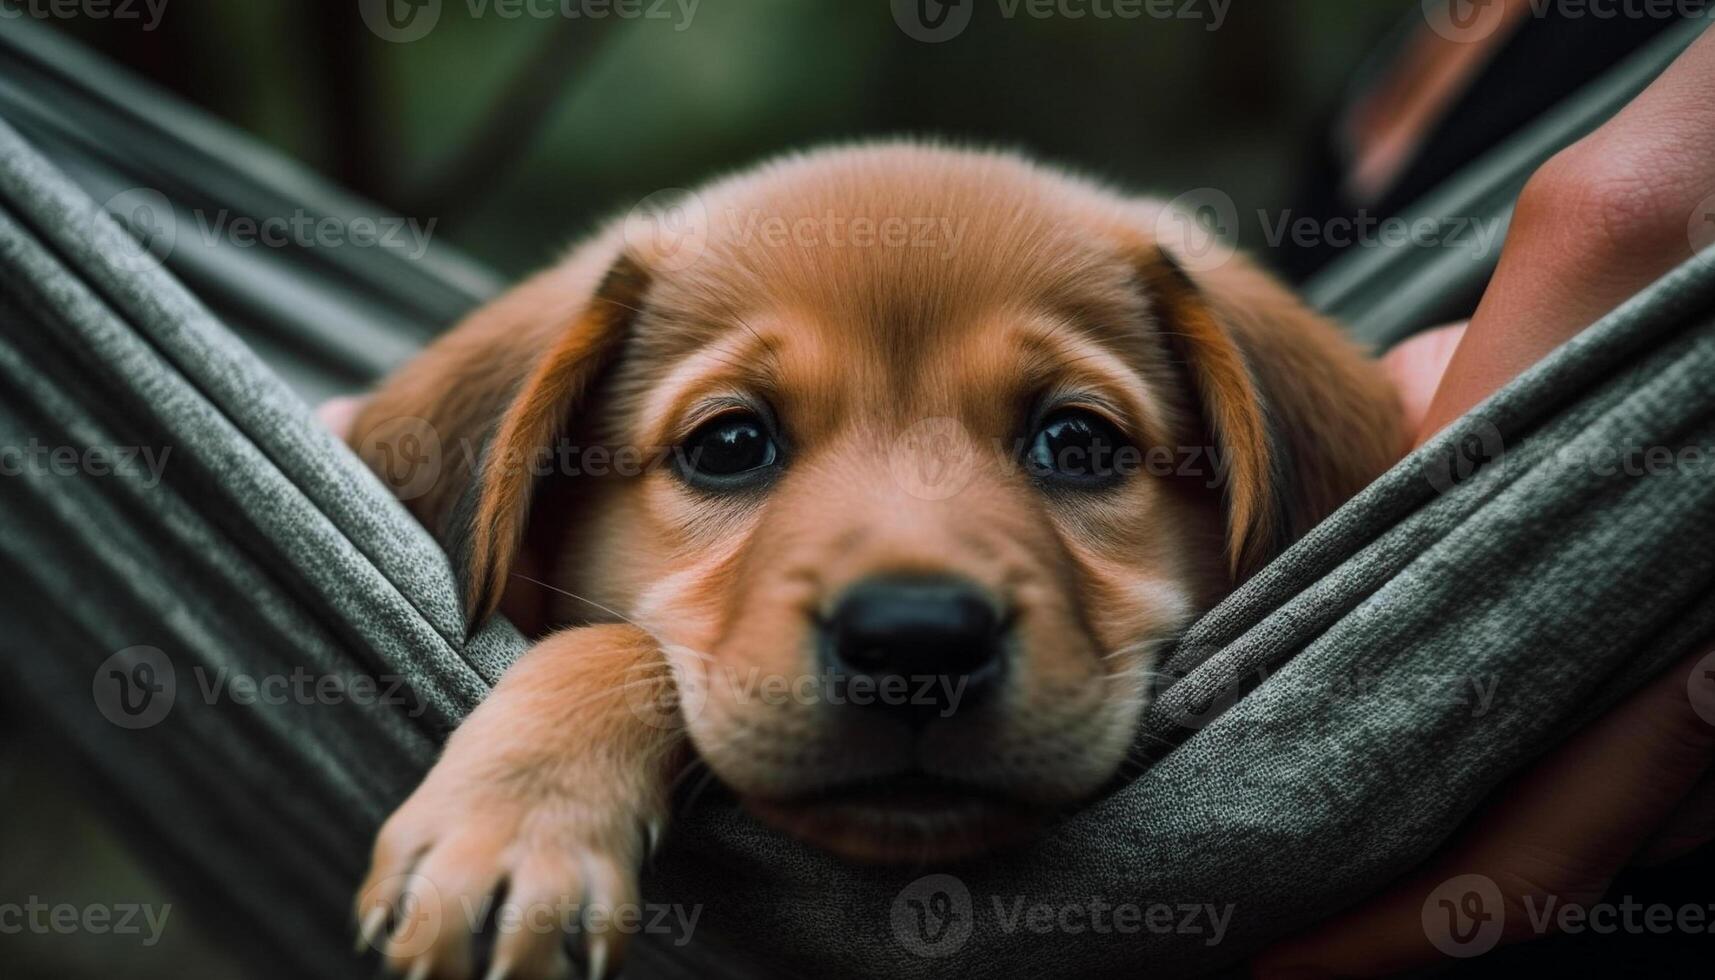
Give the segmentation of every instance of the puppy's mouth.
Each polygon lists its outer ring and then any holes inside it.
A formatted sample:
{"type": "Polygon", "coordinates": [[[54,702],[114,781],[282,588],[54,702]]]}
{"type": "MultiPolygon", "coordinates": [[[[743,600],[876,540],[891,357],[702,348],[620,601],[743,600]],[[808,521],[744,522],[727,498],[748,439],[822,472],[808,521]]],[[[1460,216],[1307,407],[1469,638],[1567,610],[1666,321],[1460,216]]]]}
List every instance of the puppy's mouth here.
{"type": "Polygon", "coordinates": [[[1018,843],[1048,823],[1056,811],[993,788],[915,770],[895,775],[843,782],[786,798],[748,798],[745,805],[767,822],[849,860],[875,862],[956,860],[1018,843]]]}

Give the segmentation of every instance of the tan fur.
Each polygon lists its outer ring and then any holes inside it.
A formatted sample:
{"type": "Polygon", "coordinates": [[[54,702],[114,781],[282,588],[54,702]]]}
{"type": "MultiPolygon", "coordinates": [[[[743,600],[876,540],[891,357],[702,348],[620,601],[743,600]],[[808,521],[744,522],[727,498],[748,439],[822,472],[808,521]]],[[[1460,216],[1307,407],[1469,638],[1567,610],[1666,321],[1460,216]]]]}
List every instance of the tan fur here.
{"type": "Polygon", "coordinates": [[[1229,567],[1238,581],[1247,577],[1370,481],[1401,449],[1402,429],[1393,388],[1348,339],[1270,277],[1238,258],[1204,275],[1198,285],[1170,262],[1144,260],[1139,274],[1159,300],[1172,331],[1168,345],[1188,363],[1209,429],[1228,450],[1227,494],[1229,567]]]}
{"type": "MultiPolygon", "coordinates": [[[[1017,838],[1110,780],[1129,748],[1156,650],[1194,617],[1381,471],[1399,446],[1395,399],[1378,372],[1334,329],[1242,259],[1190,276],[1153,239],[1161,204],[1131,199],[1011,156],[896,143],[843,148],[779,160],[701,190],[700,254],[687,264],[613,225],[567,259],[471,317],[380,389],[351,438],[375,467],[393,419],[426,418],[444,442],[489,442],[480,472],[452,464],[414,509],[459,542],[474,611],[533,609],[554,633],[528,654],[450,742],[443,761],[383,831],[362,908],[386,907],[394,895],[376,884],[415,866],[443,893],[486,895],[500,874],[544,876],[574,897],[588,881],[557,847],[627,874],[612,890],[628,895],[639,842],[619,829],[664,820],[669,761],[689,747],[761,817],[855,859],[951,858],[1017,838]],[[803,698],[759,696],[769,678],[789,686],[814,672],[815,627],[849,585],[880,573],[951,574],[978,584],[1011,612],[1015,664],[998,706],[911,732],[803,698]],[[765,491],[722,497],[691,491],[664,465],[629,475],[539,473],[517,462],[548,443],[667,448],[733,399],[764,405],[782,427],[788,461],[765,491]],[[1201,474],[1137,473],[1102,494],[1044,493],[1010,455],[1031,405],[1046,399],[1101,411],[1138,447],[1215,447],[1201,474]],[[982,796],[925,806],[823,794],[913,768],[982,788],[982,796]],[[856,223],[895,218],[939,236],[928,244],[854,240],[856,223]],[[954,464],[956,493],[913,481],[954,464]]],[[[460,976],[472,969],[461,936],[426,952],[394,951],[394,963],[460,976]]],[[[507,946],[537,976],[553,937],[507,946]]]]}

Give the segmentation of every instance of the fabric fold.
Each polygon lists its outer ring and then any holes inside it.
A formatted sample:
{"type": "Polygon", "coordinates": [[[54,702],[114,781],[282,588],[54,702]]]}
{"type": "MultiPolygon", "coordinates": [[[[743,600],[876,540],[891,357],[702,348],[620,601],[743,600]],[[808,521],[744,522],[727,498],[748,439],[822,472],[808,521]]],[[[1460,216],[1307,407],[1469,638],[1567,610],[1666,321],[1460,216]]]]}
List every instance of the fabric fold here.
{"type": "MultiPolygon", "coordinates": [[[[1261,944],[1360,898],[1427,856],[1497,781],[1712,634],[1715,555],[1707,546],[1715,486],[1715,254],[1696,257],[1575,339],[1396,467],[1191,628],[1163,663],[1127,782],[1030,846],[977,863],[903,869],[850,868],[758,825],[716,792],[685,813],[646,880],[649,900],[702,907],[694,942],[681,948],[641,936],[629,976],[750,976],[769,969],[826,976],[1187,975],[1233,966],[1261,944]],[[1030,915],[1099,907],[1139,909],[1139,927],[1040,936],[1030,915]],[[1667,454],[1667,466],[1609,467],[1603,461],[1635,448],[1667,454]],[[930,897],[959,918],[931,924],[914,913],[930,897]]],[[[0,443],[20,465],[0,478],[0,554],[8,565],[0,662],[9,704],[55,734],[129,836],[246,948],[258,974],[367,977],[373,964],[350,954],[349,904],[377,824],[423,775],[440,740],[525,646],[517,631],[495,619],[466,639],[452,570],[434,542],[315,418],[301,397],[34,145],[0,122],[0,443]],[[157,475],[62,471],[54,457],[150,448],[171,453],[157,475]],[[257,700],[234,692],[232,676],[287,677],[335,677],[334,693],[257,700]]],[[[1366,296],[1393,332],[1403,314],[1384,302],[1391,261],[1339,285],[1346,314],[1362,320],[1366,296]]],[[[379,265],[350,276],[374,308],[407,307],[415,278],[390,280],[379,265]]]]}

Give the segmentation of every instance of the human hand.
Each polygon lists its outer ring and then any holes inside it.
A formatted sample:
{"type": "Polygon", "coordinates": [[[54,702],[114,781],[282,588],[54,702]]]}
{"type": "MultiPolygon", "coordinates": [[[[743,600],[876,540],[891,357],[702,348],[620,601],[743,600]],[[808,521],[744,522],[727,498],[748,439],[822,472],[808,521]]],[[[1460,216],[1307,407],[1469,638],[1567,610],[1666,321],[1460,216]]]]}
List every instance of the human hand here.
{"type": "MultiPolygon", "coordinates": [[[[1489,947],[1549,934],[1562,919],[1541,915],[1551,898],[1559,908],[1584,906],[1600,898],[1613,876],[1629,863],[1655,863],[1676,857],[1715,838],[1715,653],[1689,657],[1499,789],[1454,840],[1422,868],[1356,907],[1265,951],[1251,964],[1257,976],[1372,976],[1432,966],[1451,951],[1447,908],[1466,915],[1470,925],[1499,924],[1472,934],[1489,947]]],[[[1385,358],[1419,444],[1520,372],[1715,238],[1715,115],[1706,94],[1715,88],[1715,32],[1701,37],[1660,79],[1605,125],[1540,168],[1521,197],[1497,271],[1470,324],[1443,328],[1403,344],[1385,358]]]]}
{"type": "Polygon", "coordinates": [[[328,399],[319,405],[315,411],[317,418],[337,437],[343,440],[347,438],[357,415],[368,401],[367,396],[341,396],[328,399]]]}
{"type": "Polygon", "coordinates": [[[1419,870],[1356,907],[1266,950],[1251,963],[1256,977],[1369,977],[1419,969],[1445,962],[1448,955],[1474,955],[1493,947],[1550,935],[1564,919],[1543,910],[1584,907],[1600,898],[1611,878],[1629,863],[1658,863],[1684,854],[1715,838],[1715,653],[1686,659],[1501,788],[1451,844],[1419,870]],[[1460,918],[1449,921],[1443,902],[1449,902],[1460,918]],[[1498,923],[1492,931],[1482,930],[1484,922],[1498,923]],[[1473,930],[1461,936],[1453,924],[1473,930]]]}
{"type": "Polygon", "coordinates": [[[1645,91],[1596,131],[1554,156],[1532,176],[1519,198],[1498,265],[1416,434],[1419,444],[1554,349],[1701,249],[1715,244],[1715,105],[1707,97],[1715,88],[1715,32],[1706,32],[1645,91]]]}

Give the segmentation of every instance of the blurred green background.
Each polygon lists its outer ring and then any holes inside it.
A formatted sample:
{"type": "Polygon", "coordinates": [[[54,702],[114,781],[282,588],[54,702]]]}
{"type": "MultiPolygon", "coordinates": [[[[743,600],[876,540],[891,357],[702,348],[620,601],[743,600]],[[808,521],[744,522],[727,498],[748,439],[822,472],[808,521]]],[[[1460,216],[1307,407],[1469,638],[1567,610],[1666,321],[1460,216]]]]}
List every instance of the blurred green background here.
{"type": "MultiPolygon", "coordinates": [[[[1419,0],[1233,0],[1214,31],[1215,3],[1189,0],[1191,18],[1003,17],[1004,0],[975,0],[970,26],[945,44],[921,43],[898,27],[887,0],[700,0],[687,22],[682,4],[666,4],[669,18],[501,17],[503,0],[443,0],[436,27],[421,40],[392,44],[367,27],[358,0],[167,0],[154,30],[127,20],[53,17],[48,23],[385,207],[435,224],[435,236],[509,275],[543,264],[594,222],[662,188],[685,186],[764,156],[827,141],[903,132],[1017,147],[1138,189],[1170,195],[1201,186],[1220,186],[1245,210],[1288,206],[1324,120],[1362,56],[1419,0]]],[[[197,930],[196,897],[165,894],[148,876],[146,855],[124,850],[46,760],[53,752],[13,731],[0,744],[0,902],[173,903],[161,944],[142,951],[134,938],[75,935],[0,935],[0,977],[191,977],[243,975],[228,950],[243,950],[243,937],[210,937],[197,930]]],[[[558,11],[560,0],[534,0],[537,10],[558,11]]]]}
{"type": "MultiPolygon", "coordinates": [[[[661,188],[683,186],[782,150],[878,134],[911,133],[1019,147],[1149,192],[1221,186],[1244,208],[1285,206],[1318,124],[1367,48],[1418,3],[1410,0],[1152,0],[1153,8],[1191,17],[1099,17],[1111,0],[1062,0],[1089,15],[1036,17],[1011,0],[972,0],[970,24],[950,42],[921,44],[899,28],[887,0],[708,0],[663,2],[660,18],[501,16],[509,0],[443,0],[433,31],[410,43],[389,43],[366,28],[357,0],[168,0],[158,28],[147,32],[119,21],[66,22],[64,26],[116,59],[384,205],[437,224],[437,234],[510,274],[544,262],[592,222],[661,188]]],[[[527,0],[537,11],[557,13],[563,0],[527,0]]]]}

